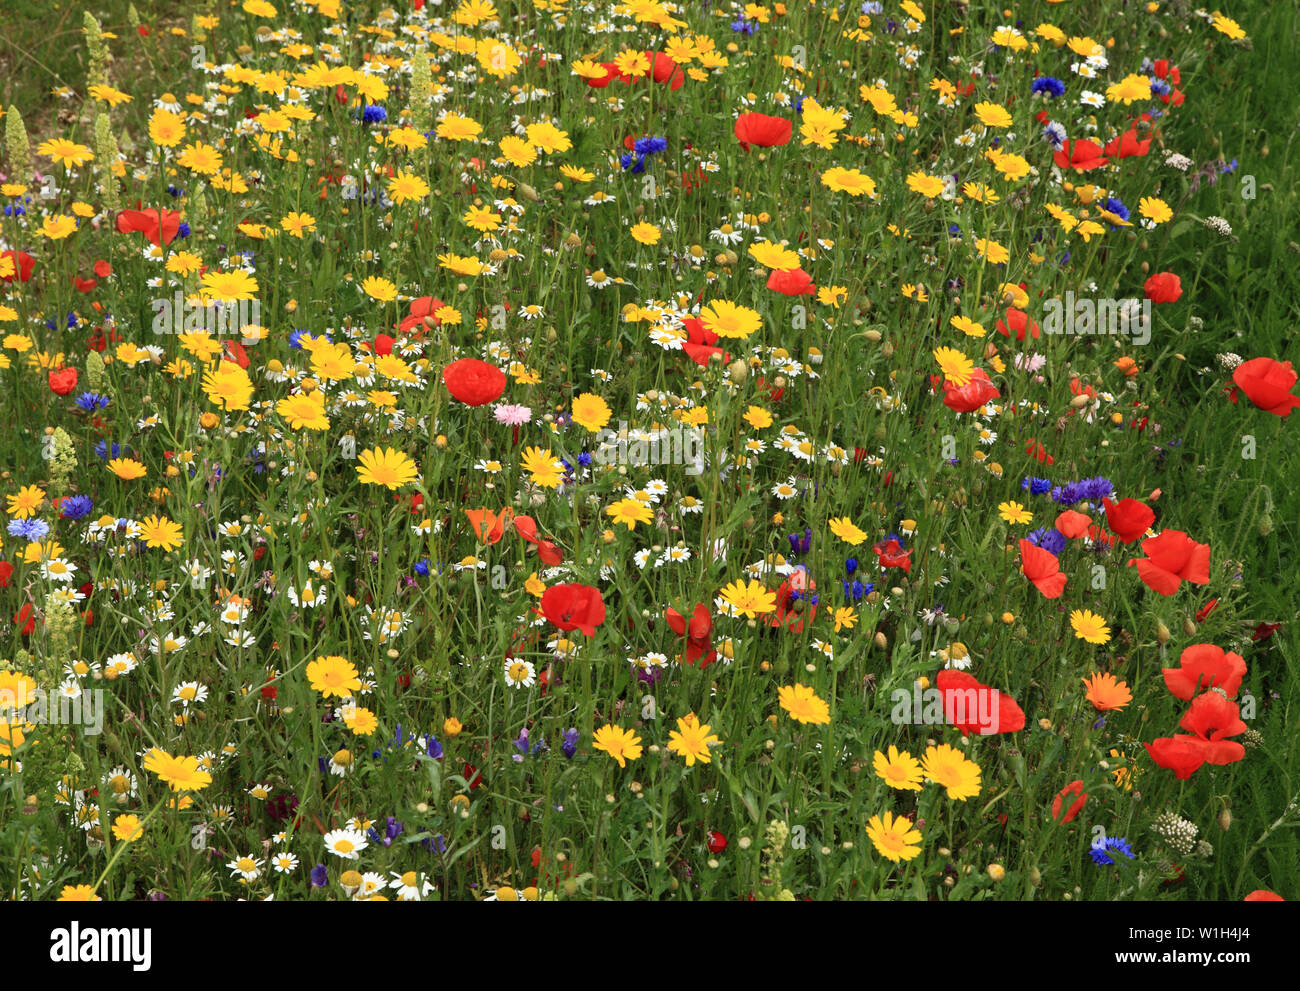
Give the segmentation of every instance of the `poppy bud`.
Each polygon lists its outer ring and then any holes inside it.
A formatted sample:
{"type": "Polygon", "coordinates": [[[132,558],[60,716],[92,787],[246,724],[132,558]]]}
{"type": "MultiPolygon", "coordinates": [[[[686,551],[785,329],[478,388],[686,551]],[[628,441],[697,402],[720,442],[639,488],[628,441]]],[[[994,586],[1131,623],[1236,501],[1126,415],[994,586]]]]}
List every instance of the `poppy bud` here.
{"type": "Polygon", "coordinates": [[[539,198],[536,189],[527,183],[517,182],[514,189],[524,198],[532,202],[538,202],[539,198]]]}
{"type": "Polygon", "coordinates": [[[1273,521],[1269,513],[1265,512],[1261,517],[1258,524],[1258,533],[1262,536],[1268,536],[1273,530],[1273,521]]]}
{"type": "Polygon", "coordinates": [[[748,375],[748,365],[744,360],[737,358],[728,368],[728,373],[732,382],[736,384],[742,384],[746,379],[748,375]]]}
{"type": "Polygon", "coordinates": [[[1196,625],[1189,619],[1185,619],[1183,626],[1184,633],[1189,636],[1195,635],[1197,629],[1196,625]]]}
{"type": "Polygon", "coordinates": [[[1232,823],[1232,817],[1230,809],[1224,808],[1219,814],[1217,818],[1218,824],[1222,831],[1227,831],[1230,827],[1232,823]]]}
{"type": "Polygon", "coordinates": [[[877,647],[881,649],[887,648],[888,644],[888,640],[883,632],[877,632],[874,638],[874,642],[877,647]]]}
{"type": "Polygon", "coordinates": [[[1156,628],[1156,634],[1158,642],[1162,645],[1167,644],[1171,637],[1169,629],[1163,622],[1157,621],[1156,628]]]}

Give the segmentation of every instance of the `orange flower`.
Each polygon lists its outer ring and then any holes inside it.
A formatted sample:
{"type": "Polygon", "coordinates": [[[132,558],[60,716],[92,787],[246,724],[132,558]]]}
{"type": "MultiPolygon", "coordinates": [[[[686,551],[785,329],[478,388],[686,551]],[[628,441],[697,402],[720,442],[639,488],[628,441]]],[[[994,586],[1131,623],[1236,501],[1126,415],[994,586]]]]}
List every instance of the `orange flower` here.
{"type": "Polygon", "coordinates": [[[464,511],[467,516],[480,543],[495,544],[501,539],[506,525],[511,519],[514,511],[508,506],[499,513],[495,513],[485,507],[481,509],[464,511]]]}
{"type": "Polygon", "coordinates": [[[1133,700],[1126,682],[1118,681],[1113,674],[1094,673],[1090,679],[1081,679],[1087,688],[1086,698],[1099,711],[1120,710],[1133,700]]]}

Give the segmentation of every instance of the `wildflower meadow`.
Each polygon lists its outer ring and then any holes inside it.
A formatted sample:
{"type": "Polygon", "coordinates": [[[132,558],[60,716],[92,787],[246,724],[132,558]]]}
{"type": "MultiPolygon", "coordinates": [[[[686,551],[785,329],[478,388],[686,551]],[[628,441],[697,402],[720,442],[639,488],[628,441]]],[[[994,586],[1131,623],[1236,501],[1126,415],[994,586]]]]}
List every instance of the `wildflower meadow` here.
{"type": "Polygon", "coordinates": [[[1185,0],[929,0],[740,2],[643,0],[10,0],[0,24],[0,512],[0,889],[8,900],[208,901],[1247,901],[1300,899],[1297,588],[1300,268],[1296,161],[1300,14],[1292,3],[1245,2],[1206,11],[1185,0]]]}

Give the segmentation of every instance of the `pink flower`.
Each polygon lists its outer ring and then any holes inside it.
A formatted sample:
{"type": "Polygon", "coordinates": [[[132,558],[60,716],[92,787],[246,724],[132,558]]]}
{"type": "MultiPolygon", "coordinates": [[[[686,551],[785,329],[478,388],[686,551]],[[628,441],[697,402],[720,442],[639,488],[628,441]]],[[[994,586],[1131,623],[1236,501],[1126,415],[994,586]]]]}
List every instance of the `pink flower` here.
{"type": "Polygon", "coordinates": [[[529,407],[516,404],[503,404],[494,407],[494,416],[497,422],[505,425],[518,426],[531,422],[532,412],[529,407]]]}

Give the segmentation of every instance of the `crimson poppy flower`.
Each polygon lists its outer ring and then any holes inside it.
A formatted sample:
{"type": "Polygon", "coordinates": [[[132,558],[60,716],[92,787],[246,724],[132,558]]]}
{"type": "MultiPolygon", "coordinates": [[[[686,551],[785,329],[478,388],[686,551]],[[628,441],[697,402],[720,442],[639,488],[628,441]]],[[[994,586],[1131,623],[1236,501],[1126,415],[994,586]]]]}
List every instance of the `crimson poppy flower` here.
{"type": "Polygon", "coordinates": [[[1278,623],[1274,623],[1260,622],[1254,629],[1252,633],[1252,642],[1257,642],[1269,640],[1273,635],[1284,624],[1278,623]]]}
{"type": "Polygon", "coordinates": [[[237,364],[243,369],[248,369],[250,360],[246,350],[240,342],[235,340],[225,340],[223,348],[225,355],[223,360],[232,361],[237,364]]]}
{"type": "Polygon", "coordinates": [[[1063,788],[1054,799],[1051,808],[1053,819],[1063,824],[1072,821],[1083,808],[1089,796],[1087,792],[1083,792],[1083,781],[1075,780],[1063,788]],[[1063,817],[1062,812],[1063,800],[1072,794],[1078,796],[1066,810],[1063,817]]]}
{"type": "Polygon", "coordinates": [[[1044,446],[1034,438],[1027,440],[1025,453],[1029,456],[1040,462],[1050,465],[1054,465],[1054,457],[1048,454],[1044,446]]]}
{"type": "Polygon", "coordinates": [[[1137,128],[1130,128],[1106,144],[1103,149],[1104,153],[1114,159],[1120,159],[1144,156],[1148,153],[1152,138],[1148,136],[1145,140],[1139,140],[1137,128]]]}
{"type": "Polygon", "coordinates": [[[498,514],[486,508],[464,511],[469,520],[480,543],[496,544],[502,537],[505,526],[509,521],[513,514],[511,507],[507,506],[498,514]]]}
{"type": "Polygon", "coordinates": [[[903,551],[898,539],[892,538],[886,542],[875,544],[872,549],[878,558],[881,568],[899,567],[906,573],[910,573],[911,561],[910,557],[911,549],[903,551]]]}
{"type": "Polygon", "coordinates": [[[1027,330],[1032,339],[1038,339],[1041,335],[1041,326],[1024,311],[1016,308],[1011,308],[1006,313],[1004,318],[997,319],[996,330],[1004,337],[1010,337],[1013,330],[1017,341],[1025,340],[1027,330]]]}
{"type": "Polygon", "coordinates": [[[82,278],[78,276],[73,276],[74,286],[78,292],[85,294],[94,290],[98,284],[98,280],[94,278],[82,278]]]}
{"type": "Polygon", "coordinates": [[[1065,510],[1058,515],[1054,523],[1055,529],[1068,539],[1077,539],[1085,536],[1093,522],[1088,515],[1074,510],[1065,510]]]}
{"type": "Polygon", "coordinates": [[[102,259],[95,262],[93,269],[96,276],[100,278],[107,278],[112,272],[111,264],[107,261],[102,259]]]}
{"type": "Polygon", "coordinates": [[[724,834],[716,831],[710,831],[708,834],[707,846],[710,852],[716,854],[722,853],[728,847],[728,842],[724,834]]]}
{"type": "Polygon", "coordinates": [[[1047,550],[1037,546],[1022,538],[1019,542],[1022,572],[1047,599],[1055,599],[1061,595],[1066,585],[1067,577],[1060,570],[1058,558],[1047,550]]]}
{"type": "Polygon", "coordinates": [[[704,327],[702,320],[693,317],[682,320],[689,338],[683,344],[683,350],[694,363],[706,367],[713,354],[721,355],[721,360],[725,363],[730,361],[730,353],[714,346],[720,338],[717,334],[704,327]]]}
{"type": "Polygon", "coordinates": [[[975,411],[994,398],[999,398],[1001,394],[982,368],[975,368],[972,373],[970,380],[965,386],[957,387],[949,380],[943,379],[943,404],[958,413],[967,413],[975,411]]]}
{"type": "Polygon", "coordinates": [[[1243,901],[1284,901],[1285,899],[1270,890],[1264,889],[1257,889],[1244,897],[1243,901]]]}
{"type": "Polygon", "coordinates": [[[392,336],[381,333],[377,334],[372,346],[374,353],[379,356],[387,356],[391,354],[396,341],[392,336]]]}
{"type": "Polygon", "coordinates": [[[677,91],[684,85],[685,77],[681,68],[677,62],[665,53],[646,51],[646,56],[652,61],[650,75],[656,83],[668,83],[671,91],[677,91]]]}
{"type": "Polygon", "coordinates": [[[1010,696],[982,683],[968,673],[945,668],[936,675],[935,684],[940,692],[946,721],[961,730],[963,736],[969,736],[972,731],[985,735],[1016,732],[1024,728],[1026,720],[1024,712],[1010,696]]]}
{"type": "Polygon", "coordinates": [[[1147,555],[1146,559],[1129,559],[1128,566],[1136,565],[1140,579],[1155,592],[1167,596],[1175,594],[1182,580],[1202,585],[1209,583],[1210,548],[1208,544],[1199,544],[1182,531],[1166,530],[1159,535],[1142,542],[1142,549],[1147,555]]]}
{"type": "Polygon", "coordinates": [[[1164,272],[1153,275],[1144,282],[1145,296],[1154,303],[1159,304],[1177,301],[1182,296],[1181,280],[1175,273],[1164,272]]]}
{"type": "MultiPolygon", "coordinates": [[[[801,566],[794,569],[778,588],[776,594],[777,609],[768,619],[769,626],[783,626],[793,633],[801,633],[806,621],[812,621],[816,616],[817,605],[808,599],[808,594],[816,591],[816,585],[808,576],[807,569],[801,566]]],[[[906,571],[910,571],[910,558],[906,558],[900,566],[906,571]]]]}
{"type": "Polygon", "coordinates": [[[1203,622],[1217,607],[1218,597],[1212,599],[1195,614],[1195,618],[1197,622],[1203,622]]]}
{"type": "Polygon", "coordinates": [[[148,210],[122,210],[116,218],[116,230],[121,233],[141,232],[145,234],[147,240],[156,245],[169,244],[175,239],[179,231],[180,215],[179,211],[152,209],[148,210]]]}
{"type": "Polygon", "coordinates": [[[33,632],[35,625],[35,620],[33,614],[33,606],[31,602],[26,602],[21,608],[19,612],[15,616],[13,621],[15,625],[19,626],[21,635],[27,635],[33,632]]]}
{"type": "Polygon", "coordinates": [[[1244,746],[1226,738],[1246,732],[1248,726],[1241,720],[1239,706],[1216,691],[1207,691],[1195,698],[1179,723],[1180,727],[1191,732],[1201,741],[1207,762],[1218,765],[1230,763],[1243,759],[1245,754],[1244,746]]]}
{"type": "Polygon", "coordinates": [[[814,291],[814,286],[810,275],[800,268],[779,270],[771,271],[765,287],[787,296],[795,296],[812,295],[814,291]]]}
{"type": "Polygon", "coordinates": [[[682,661],[687,664],[695,664],[698,659],[701,670],[716,660],[717,652],[711,642],[712,621],[710,611],[705,603],[698,603],[689,620],[671,606],[666,609],[665,617],[670,627],[677,635],[686,637],[688,643],[682,661]]]}
{"type": "Polygon", "coordinates": [[[503,394],[506,383],[506,375],[501,369],[487,362],[471,358],[464,358],[447,365],[443,371],[443,380],[452,396],[467,405],[477,407],[495,401],[503,394]]]}
{"type": "Polygon", "coordinates": [[[734,132],[743,149],[747,150],[751,144],[762,147],[785,146],[792,136],[792,122],[784,118],[751,112],[739,115],[734,126],[734,132]]]}
{"type": "Polygon", "coordinates": [[[1215,644],[1193,644],[1183,650],[1180,656],[1179,667],[1162,669],[1166,687],[1177,698],[1189,702],[1198,691],[1203,692],[1213,687],[1220,689],[1230,698],[1237,694],[1247,670],[1247,665],[1239,654],[1225,651],[1215,644]]]}
{"type": "Polygon", "coordinates": [[[550,587],[544,592],[540,603],[543,614],[555,626],[564,631],[579,629],[587,636],[594,636],[596,627],[604,621],[607,612],[600,592],[596,587],[580,584],[558,584],[550,587]]]}
{"type": "Polygon", "coordinates": [[[1205,758],[1196,738],[1180,735],[1172,737],[1155,739],[1149,744],[1143,744],[1152,760],[1160,767],[1174,771],[1178,780],[1185,780],[1205,763],[1205,758]]]}
{"type": "Polygon", "coordinates": [[[51,369],[48,373],[48,384],[52,392],[60,396],[66,396],[76,388],[78,380],[77,369],[70,367],[58,369],[51,369]]]}
{"type": "Polygon", "coordinates": [[[1255,406],[1280,417],[1287,417],[1293,408],[1300,405],[1300,399],[1290,392],[1298,379],[1290,361],[1280,362],[1268,357],[1261,357],[1240,363],[1233,372],[1233,381],[1255,406]]]}
{"type": "Polygon", "coordinates": [[[603,62],[599,64],[605,71],[604,75],[599,77],[585,77],[586,84],[590,87],[603,89],[607,87],[615,80],[621,78],[625,78],[621,72],[613,62],[603,62]]]}
{"type": "Polygon", "coordinates": [[[1131,543],[1143,537],[1155,519],[1154,511],[1138,500],[1126,498],[1116,503],[1106,496],[1103,500],[1109,529],[1118,536],[1122,542],[1131,543]]]}
{"type": "Polygon", "coordinates": [[[15,278],[24,283],[30,280],[34,269],[35,262],[32,256],[23,251],[8,250],[10,251],[0,252],[0,259],[9,258],[14,265],[14,272],[3,277],[4,281],[12,283],[15,278]]]}
{"type": "Polygon", "coordinates": [[[15,569],[13,565],[6,561],[0,561],[0,587],[9,587],[11,577],[15,569]]]}
{"type": "Polygon", "coordinates": [[[399,325],[399,332],[405,334],[410,333],[414,328],[419,327],[421,331],[430,326],[439,326],[441,322],[440,318],[436,316],[437,311],[446,305],[440,300],[434,297],[424,296],[411,301],[408,314],[399,325]]]}
{"type": "Polygon", "coordinates": [[[1054,161],[1057,166],[1063,169],[1072,168],[1078,171],[1086,171],[1106,165],[1109,160],[1102,154],[1103,148],[1092,140],[1080,139],[1072,141],[1065,141],[1062,150],[1055,152],[1054,161]]]}

